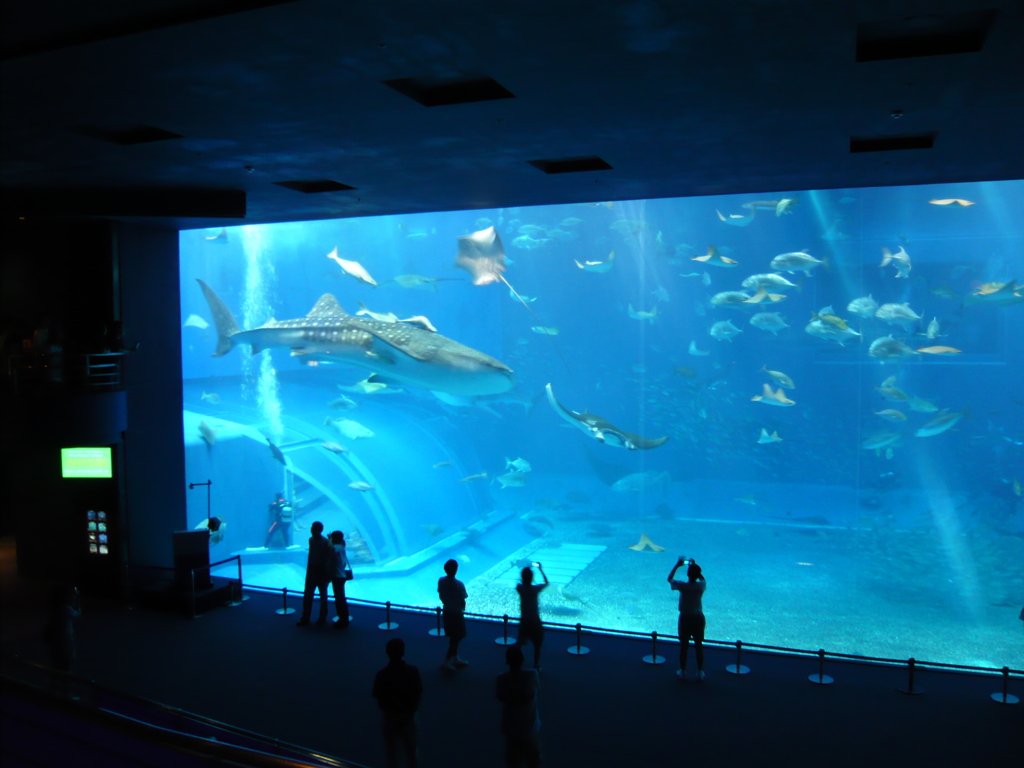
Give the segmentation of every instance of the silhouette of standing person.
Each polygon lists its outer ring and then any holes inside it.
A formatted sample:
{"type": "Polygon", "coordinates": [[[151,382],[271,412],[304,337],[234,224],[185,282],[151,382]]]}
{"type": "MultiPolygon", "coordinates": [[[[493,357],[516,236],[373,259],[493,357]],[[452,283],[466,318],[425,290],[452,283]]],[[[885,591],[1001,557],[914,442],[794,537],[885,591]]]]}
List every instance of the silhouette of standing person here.
{"type": "Polygon", "coordinates": [[[442,616],[445,635],[449,640],[448,650],[442,666],[443,671],[465,668],[469,664],[458,656],[459,643],[467,636],[464,614],[468,594],[463,582],[455,578],[458,570],[458,561],[449,558],[444,565],[446,576],[439,578],[437,588],[438,594],[443,606],[442,616]]]}
{"type": "Polygon", "coordinates": [[[305,626],[309,624],[311,615],[315,591],[320,590],[320,610],[317,625],[322,626],[327,623],[328,608],[327,587],[331,577],[331,562],[333,551],[330,543],[322,534],[324,526],[321,522],[317,521],[311,525],[304,590],[302,614],[296,626],[305,626]]]}
{"type": "Polygon", "coordinates": [[[331,570],[331,582],[334,595],[337,619],[334,628],[346,628],[349,624],[349,616],[345,590],[346,582],[353,578],[351,567],[347,555],[344,536],[341,531],[335,531],[330,534],[330,540],[333,551],[331,570]]]}
{"type": "Polygon", "coordinates": [[[404,753],[408,768],[418,768],[416,714],[422,695],[422,684],[418,668],[404,661],[405,644],[401,638],[392,638],[385,644],[389,661],[388,665],[376,673],[372,694],[383,714],[383,737],[389,768],[400,768],[400,754],[404,753]]]}
{"type": "Polygon", "coordinates": [[[54,689],[65,696],[70,696],[70,678],[77,653],[77,646],[74,622],[81,614],[80,596],[77,587],[69,586],[56,588],[51,599],[51,613],[44,634],[53,666],[57,672],[54,682],[54,689]]]}
{"type": "Polygon", "coordinates": [[[508,768],[536,768],[541,765],[540,737],[540,722],[538,706],[539,676],[536,670],[523,670],[524,655],[518,644],[506,648],[506,663],[510,670],[497,676],[496,683],[496,697],[503,705],[501,728],[505,741],[505,760],[508,768]]]}
{"type": "Polygon", "coordinates": [[[704,680],[703,663],[704,659],[703,644],[706,622],[702,607],[702,597],[706,588],[706,583],[700,566],[693,560],[680,557],[669,574],[668,579],[672,590],[680,592],[679,603],[678,634],[680,642],[679,661],[680,667],[676,674],[681,679],[686,679],[686,671],[689,641],[692,636],[694,642],[697,665],[696,680],[700,681],[704,680]],[[675,574],[682,565],[687,565],[687,581],[675,581],[675,574]]]}
{"type": "Polygon", "coordinates": [[[537,585],[533,584],[533,573],[530,567],[523,568],[521,572],[521,583],[515,586],[520,598],[520,611],[519,634],[515,644],[518,648],[529,642],[533,642],[534,669],[540,672],[540,661],[544,631],[539,610],[539,595],[549,584],[548,578],[540,563],[533,563],[539,570],[544,579],[544,583],[537,585]]]}

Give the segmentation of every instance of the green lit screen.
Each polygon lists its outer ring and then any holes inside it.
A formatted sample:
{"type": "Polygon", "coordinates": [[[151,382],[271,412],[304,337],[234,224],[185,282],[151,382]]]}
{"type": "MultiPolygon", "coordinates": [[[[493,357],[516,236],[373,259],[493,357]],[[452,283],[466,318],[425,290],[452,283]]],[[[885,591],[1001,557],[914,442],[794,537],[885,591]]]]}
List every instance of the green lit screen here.
{"type": "Polygon", "coordinates": [[[62,478],[112,478],[112,468],[111,449],[107,447],[90,447],[88,448],[61,448],[62,470],[62,478]]]}

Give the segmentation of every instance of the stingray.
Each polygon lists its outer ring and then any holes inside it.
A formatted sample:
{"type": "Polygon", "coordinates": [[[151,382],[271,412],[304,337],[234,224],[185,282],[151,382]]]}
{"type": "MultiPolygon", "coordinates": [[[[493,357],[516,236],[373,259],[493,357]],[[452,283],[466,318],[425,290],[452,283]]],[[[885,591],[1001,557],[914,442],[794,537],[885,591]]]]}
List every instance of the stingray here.
{"type": "MultiPolygon", "coordinates": [[[[527,302],[514,288],[502,274],[506,269],[505,251],[499,234],[494,226],[457,238],[458,250],[454,265],[471,273],[473,286],[482,286],[501,281],[508,287],[512,295],[527,309],[537,322],[538,326],[542,324],[527,302]]],[[[550,334],[546,334],[566,368],[571,373],[569,367],[550,334]]]]}
{"type": "Polygon", "coordinates": [[[459,280],[459,278],[436,278],[412,274],[399,275],[389,280],[379,284],[380,285],[393,282],[403,288],[431,290],[437,292],[437,282],[459,280]]]}
{"type": "Polygon", "coordinates": [[[568,603],[574,603],[591,609],[600,614],[600,610],[592,603],[573,591],[567,590],[565,586],[560,586],[556,588],[561,597],[568,603]]]}
{"type": "Polygon", "coordinates": [[[590,437],[604,444],[631,450],[656,448],[667,442],[668,436],[652,439],[624,431],[616,427],[602,417],[589,413],[585,410],[582,414],[567,409],[558,402],[549,383],[546,387],[547,398],[552,408],[564,419],[572,425],[577,427],[590,437]]]}
{"type": "Polygon", "coordinates": [[[716,213],[721,222],[731,226],[744,227],[752,222],[756,213],[757,208],[755,207],[750,209],[749,213],[745,215],[731,214],[726,216],[716,209],[716,213]]]}
{"type": "Polygon", "coordinates": [[[637,544],[628,546],[629,549],[636,551],[643,551],[648,548],[652,551],[657,552],[665,551],[665,548],[655,544],[647,535],[642,533],[637,544]]]}

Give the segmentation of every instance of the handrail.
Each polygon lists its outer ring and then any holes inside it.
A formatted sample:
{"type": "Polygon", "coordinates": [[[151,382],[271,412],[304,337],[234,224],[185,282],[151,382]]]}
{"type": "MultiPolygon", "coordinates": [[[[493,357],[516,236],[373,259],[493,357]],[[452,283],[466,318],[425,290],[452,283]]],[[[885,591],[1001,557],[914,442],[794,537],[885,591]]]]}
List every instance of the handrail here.
{"type": "MultiPolygon", "coordinates": [[[[219,561],[190,569],[190,605],[192,618],[197,618],[196,609],[196,598],[195,577],[197,572],[208,571],[212,580],[212,569],[216,567],[232,561],[237,561],[238,571],[237,581],[238,589],[237,601],[231,603],[236,606],[240,601],[248,598],[242,597],[243,586],[242,567],[242,560],[240,555],[234,555],[219,561]]],[[[130,564],[129,568],[146,568],[151,570],[176,571],[175,567],[140,564],[130,564]]]]}
{"type": "MultiPolygon", "coordinates": [[[[922,661],[915,658],[915,664],[919,667],[928,667],[941,670],[988,673],[1002,675],[1004,667],[989,667],[922,661]]],[[[908,660],[825,651],[829,660],[841,660],[875,664],[905,666],[908,660]]],[[[794,655],[819,656],[819,649],[812,650],[743,642],[743,649],[755,652],[794,655]]],[[[408,612],[430,614],[435,613],[436,607],[417,606],[347,597],[348,602],[369,606],[390,607],[408,612]]],[[[650,633],[633,630],[624,630],[584,625],[580,625],[582,629],[594,634],[650,639],[650,633]]],[[[489,614],[465,612],[466,617],[492,622],[503,622],[506,617],[489,614]]],[[[563,628],[575,632],[578,625],[544,620],[545,627],[563,628]]],[[[737,641],[729,641],[705,639],[704,643],[708,645],[735,648],[737,641]]],[[[248,590],[277,594],[278,589],[249,585],[248,590]]],[[[1010,676],[1024,678],[1024,669],[1007,668],[1010,676]]],[[[658,633],[659,639],[673,639],[678,641],[678,636],[658,633]]]]}
{"type": "Polygon", "coordinates": [[[52,694],[31,683],[13,678],[6,669],[0,677],[5,685],[20,689],[18,693],[52,708],[61,708],[66,713],[108,728],[173,749],[211,756],[219,760],[231,761],[256,768],[306,768],[310,766],[329,766],[333,768],[366,768],[362,764],[346,761],[277,739],[253,732],[184,710],[120,691],[37,663],[27,661],[13,654],[3,653],[5,660],[14,661],[25,667],[75,682],[87,688],[94,694],[99,693],[169,714],[265,745],[268,751],[262,751],[169,729],[80,701],[71,701],[52,694]],[[273,753],[268,750],[279,750],[309,756],[306,762],[273,753]]]}
{"type": "MultiPolygon", "coordinates": [[[[196,571],[210,569],[228,562],[235,560],[241,561],[241,555],[234,555],[219,561],[192,569],[196,571]]],[[[131,563],[128,568],[145,568],[153,570],[159,570],[172,571],[177,570],[172,566],[161,566],[136,563],[131,563]]]]}

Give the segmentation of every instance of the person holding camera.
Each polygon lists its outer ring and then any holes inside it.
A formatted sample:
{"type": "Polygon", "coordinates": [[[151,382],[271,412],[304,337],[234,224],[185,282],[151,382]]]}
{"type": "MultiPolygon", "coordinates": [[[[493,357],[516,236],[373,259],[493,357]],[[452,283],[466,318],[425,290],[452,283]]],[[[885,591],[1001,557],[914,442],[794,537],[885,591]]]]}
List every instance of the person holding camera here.
{"type": "Polygon", "coordinates": [[[530,566],[538,568],[545,581],[541,584],[533,584],[533,573],[530,567],[524,567],[521,572],[521,583],[515,586],[520,598],[520,611],[519,634],[515,644],[518,648],[529,642],[533,642],[533,661],[535,670],[540,671],[540,659],[543,640],[543,626],[539,611],[539,594],[550,584],[540,562],[534,562],[530,566]]]}
{"type": "Polygon", "coordinates": [[[678,634],[680,642],[679,661],[680,667],[676,674],[681,679],[686,679],[686,673],[689,639],[693,639],[695,648],[697,665],[696,680],[700,681],[704,680],[703,663],[704,659],[703,644],[706,622],[702,607],[702,597],[706,588],[706,583],[700,566],[691,558],[680,557],[667,577],[672,590],[680,592],[679,601],[678,634]],[[684,565],[687,567],[687,581],[675,580],[677,570],[684,565]]]}

